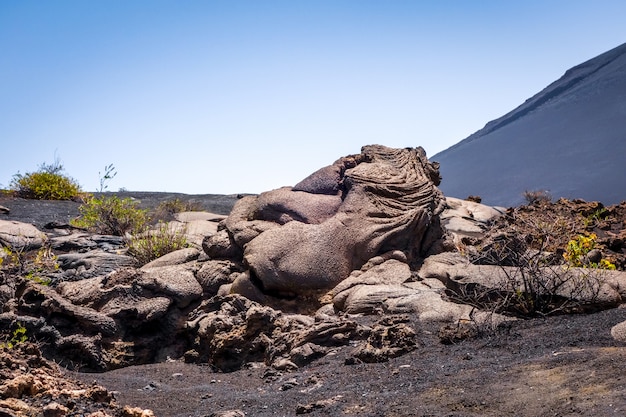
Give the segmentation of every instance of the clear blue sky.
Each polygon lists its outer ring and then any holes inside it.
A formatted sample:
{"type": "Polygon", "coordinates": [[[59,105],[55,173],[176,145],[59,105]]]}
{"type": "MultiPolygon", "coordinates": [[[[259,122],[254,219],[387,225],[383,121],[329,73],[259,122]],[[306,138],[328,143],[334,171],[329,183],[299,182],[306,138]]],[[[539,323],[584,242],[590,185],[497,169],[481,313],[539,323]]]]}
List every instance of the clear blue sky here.
{"type": "Polygon", "coordinates": [[[166,191],[196,194],[258,192],[294,184],[317,169],[345,155],[359,152],[362,145],[377,143],[393,147],[422,146],[430,156],[458,142],[544,88],[571,67],[626,42],[626,1],[531,0],[521,1],[422,1],[368,0],[211,1],[105,0],[56,1],[0,0],[0,185],[7,187],[14,173],[31,172],[58,157],[68,173],[87,191],[96,190],[105,165],[114,164],[118,173],[109,186],[109,190],[166,191]]]}

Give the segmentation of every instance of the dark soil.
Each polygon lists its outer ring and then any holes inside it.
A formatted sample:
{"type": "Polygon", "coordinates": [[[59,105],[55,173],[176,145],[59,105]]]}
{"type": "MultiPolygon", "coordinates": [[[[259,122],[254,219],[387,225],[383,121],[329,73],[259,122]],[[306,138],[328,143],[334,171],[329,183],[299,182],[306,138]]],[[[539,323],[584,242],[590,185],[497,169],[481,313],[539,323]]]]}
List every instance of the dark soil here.
{"type": "MultiPolygon", "coordinates": [[[[353,346],[338,348],[335,352],[294,371],[278,371],[261,364],[251,364],[236,372],[219,374],[207,366],[187,364],[177,361],[130,367],[100,374],[65,372],[66,376],[90,384],[94,381],[114,392],[118,404],[152,409],[156,416],[218,416],[226,410],[241,410],[247,416],[292,416],[297,414],[379,416],[626,416],[626,345],[615,341],[610,334],[611,327],[626,319],[626,308],[617,308],[592,314],[560,316],[516,321],[498,330],[485,330],[477,336],[447,345],[440,342],[438,325],[411,324],[417,335],[419,347],[410,353],[381,363],[362,363],[353,359],[353,346]]],[[[12,209],[10,216],[0,215],[4,219],[13,219],[40,224],[72,216],[78,206],[68,202],[33,202],[1,198],[0,204],[12,209]]],[[[140,201],[156,203],[162,196],[144,197],[140,201]]],[[[358,319],[365,322],[374,321],[375,317],[358,319]]],[[[233,196],[225,199],[233,204],[237,198],[233,196]]]]}
{"type": "Polygon", "coordinates": [[[238,409],[250,416],[291,416],[310,412],[314,415],[404,416],[620,416],[626,413],[626,346],[613,341],[609,333],[611,326],[626,319],[626,309],[615,309],[589,315],[564,316],[515,322],[508,329],[451,345],[440,344],[435,329],[421,328],[419,324],[413,324],[419,333],[420,347],[411,353],[382,363],[345,365],[352,348],[346,347],[301,369],[289,372],[279,372],[258,364],[233,373],[216,373],[207,367],[174,362],[127,368],[101,374],[72,374],[85,382],[95,382],[117,392],[118,402],[152,409],[159,416],[208,416],[221,411],[238,409]]]}

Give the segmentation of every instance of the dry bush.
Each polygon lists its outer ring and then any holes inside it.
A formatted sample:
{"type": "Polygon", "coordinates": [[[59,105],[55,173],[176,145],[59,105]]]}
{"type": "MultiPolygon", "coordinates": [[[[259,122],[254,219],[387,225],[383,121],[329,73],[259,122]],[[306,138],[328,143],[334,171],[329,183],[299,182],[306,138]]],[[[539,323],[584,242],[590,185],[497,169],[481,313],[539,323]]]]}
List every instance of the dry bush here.
{"type": "Polygon", "coordinates": [[[164,221],[171,220],[174,214],[182,212],[191,211],[201,211],[203,210],[202,206],[198,203],[193,202],[189,201],[184,201],[178,198],[168,200],[160,203],[156,209],[153,216],[153,220],[158,221],[164,221]]]}
{"type": "Polygon", "coordinates": [[[493,265],[500,267],[499,273],[494,279],[496,283],[488,288],[478,284],[470,284],[462,285],[449,295],[454,299],[474,306],[483,310],[499,313],[506,313],[525,317],[584,311],[597,300],[603,278],[603,270],[592,264],[587,268],[577,268],[566,262],[568,252],[562,249],[554,252],[549,250],[555,247],[555,231],[569,230],[566,224],[559,222],[551,224],[538,222],[530,226],[525,224],[524,231],[533,230],[533,232],[520,234],[513,232],[497,236],[472,259],[474,264],[493,265]]]}
{"type": "Polygon", "coordinates": [[[524,199],[526,200],[528,204],[534,204],[540,202],[552,202],[552,196],[549,191],[545,190],[526,190],[523,194],[524,199]]]}

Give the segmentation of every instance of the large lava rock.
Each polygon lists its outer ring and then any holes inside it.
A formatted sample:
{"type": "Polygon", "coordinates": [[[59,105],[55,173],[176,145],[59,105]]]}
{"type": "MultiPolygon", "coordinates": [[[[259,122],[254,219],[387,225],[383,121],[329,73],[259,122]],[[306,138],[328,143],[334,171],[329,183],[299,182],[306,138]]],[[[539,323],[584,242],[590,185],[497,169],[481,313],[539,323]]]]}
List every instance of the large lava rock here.
{"type": "Polygon", "coordinates": [[[231,290],[257,299],[265,294],[278,295],[297,295],[313,291],[330,289],[349,276],[352,271],[360,268],[372,257],[394,250],[404,251],[410,263],[422,259],[440,244],[443,234],[438,215],[443,209],[444,198],[437,186],[440,180],[437,164],[429,162],[422,148],[394,149],[378,145],[363,146],[361,154],[343,157],[330,166],[320,169],[292,188],[287,187],[263,193],[256,197],[246,197],[238,202],[228,218],[222,222],[218,233],[205,241],[202,247],[212,259],[231,259],[246,265],[248,270],[233,283],[231,290]]]}

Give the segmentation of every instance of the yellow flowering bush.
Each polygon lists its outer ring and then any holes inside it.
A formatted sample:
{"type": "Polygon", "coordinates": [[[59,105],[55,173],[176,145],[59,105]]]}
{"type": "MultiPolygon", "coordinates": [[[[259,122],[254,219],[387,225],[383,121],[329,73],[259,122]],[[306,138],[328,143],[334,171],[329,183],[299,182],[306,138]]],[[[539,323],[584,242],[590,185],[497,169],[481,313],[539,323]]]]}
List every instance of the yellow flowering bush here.
{"type": "Polygon", "coordinates": [[[593,233],[586,235],[579,235],[568,242],[566,250],[563,256],[569,265],[575,267],[587,267],[611,270],[615,270],[616,266],[607,259],[601,259],[599,263],[589,262],[586,256],[596,247],[597,241],[597,235],[593,233]]]}

